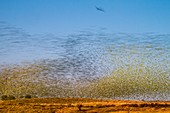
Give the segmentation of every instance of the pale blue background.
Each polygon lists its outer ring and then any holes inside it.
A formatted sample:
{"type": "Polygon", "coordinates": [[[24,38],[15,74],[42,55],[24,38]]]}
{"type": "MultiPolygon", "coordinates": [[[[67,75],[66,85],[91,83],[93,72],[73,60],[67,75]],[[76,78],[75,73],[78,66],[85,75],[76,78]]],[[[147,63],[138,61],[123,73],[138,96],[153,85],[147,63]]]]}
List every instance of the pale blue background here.
{"type": "Polygon", "coordinates": [[[108,31],[113,32],[139,33],[149,32],[164,33],[169,33],[170,27],[170,0],[0,0],[0,21],[4,21],[16,26],[22,28],[27,32],[35,34],[40,33],[44,33],[63,34],[75,32],[88,28],[107,28],[108,31]],[[101,7],[107,12],[104,13],[100,12],[95,9],[95,5],[101,7]]]}
{"type": "Polygon", "coordinates": [[[163,53],[167,56],[169,55],[170,35],[168,35],[170,28],[170,0],[0,0],[0,64],[5,62],[9,63],[16,62],[29,61],[43,59],[57,59],[60,57],[70,57],[71,54],[74,58],[75,55],[80,56],[80,54],[87,56],[84,58],[91,58],[91,56],[96,59],[101,59],[101,57],[107,57],[105,52],[108,47],[114,45],[118,46],[123,45],[131,44],[136,45],[142,45],[149,44],[153,46],[153,48],[161,46],[163,53]],[[95,6],[102,7],[106,13],[96,10],[95,6]],[[126,34],[115,35],[118,33],[124,33],[126,34]],[[136,35],[138,32],[140,36],[136,35]]]}

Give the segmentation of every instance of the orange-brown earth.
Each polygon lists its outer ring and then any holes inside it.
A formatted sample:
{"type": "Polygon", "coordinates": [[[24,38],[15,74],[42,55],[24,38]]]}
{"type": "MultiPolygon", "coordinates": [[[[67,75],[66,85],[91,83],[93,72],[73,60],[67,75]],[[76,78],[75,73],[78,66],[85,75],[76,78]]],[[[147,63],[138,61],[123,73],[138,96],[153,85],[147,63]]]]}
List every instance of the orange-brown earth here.
{"type": "Polygon", "coordinates": [[[170,101],[152,101],[148,102],[144,101],[124,100],[98,100],[92,99],[72,98],[37,98],[35,99],[23,99],[0,101],[0,113],[170,113],[170,101]]]}

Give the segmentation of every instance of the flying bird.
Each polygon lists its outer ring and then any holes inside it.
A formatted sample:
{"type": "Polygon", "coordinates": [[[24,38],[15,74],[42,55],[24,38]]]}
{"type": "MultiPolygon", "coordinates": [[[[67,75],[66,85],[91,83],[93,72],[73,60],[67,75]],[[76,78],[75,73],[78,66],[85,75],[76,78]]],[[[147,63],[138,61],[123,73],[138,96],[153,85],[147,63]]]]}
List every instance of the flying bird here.
{"type": "Polygon", "coordinates": [[[95,6],[95,7],[98,11],[105,12],[105,10],[103,8],[95,6]]]}

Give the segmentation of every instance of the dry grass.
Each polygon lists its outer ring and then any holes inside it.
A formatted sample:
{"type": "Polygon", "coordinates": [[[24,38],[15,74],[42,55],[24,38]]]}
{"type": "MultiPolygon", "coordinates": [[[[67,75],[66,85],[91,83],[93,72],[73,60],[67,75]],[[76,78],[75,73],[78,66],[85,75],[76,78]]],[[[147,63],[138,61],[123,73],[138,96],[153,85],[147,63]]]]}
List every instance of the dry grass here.
{"type": "Polygon", "coordinates": [[[97,113],[104,113],[109,112],[109,113],[113,112],[120,113],[120,112],[125,113],[129,112],[132,113],[157,113],[168,113],[170,110],[170,102],[153,102],[133,101],[124,101],[114,100],[110,101],[106,100],[101,100],[77,98],[45,98],[41,99],[22,99],[10,101],[0,101],[0,112],[27,113],[37,112],[48,113],[82,113],[80,112],[92,113],[96,112],[97,113]],[[77,107],[81,105],[81,108],[77,107]]]}

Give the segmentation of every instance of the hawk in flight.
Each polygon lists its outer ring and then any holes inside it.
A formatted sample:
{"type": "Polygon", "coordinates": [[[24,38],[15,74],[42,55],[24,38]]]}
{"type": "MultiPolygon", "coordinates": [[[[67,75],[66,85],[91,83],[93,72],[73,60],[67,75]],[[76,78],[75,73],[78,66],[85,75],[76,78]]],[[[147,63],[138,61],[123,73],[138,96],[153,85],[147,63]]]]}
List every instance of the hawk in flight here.
{"type": "Polygon", "coordinates": [[[105,12],[105,10],[103,8],[95,6],[95,7],[98,11],[105,12]]]}

